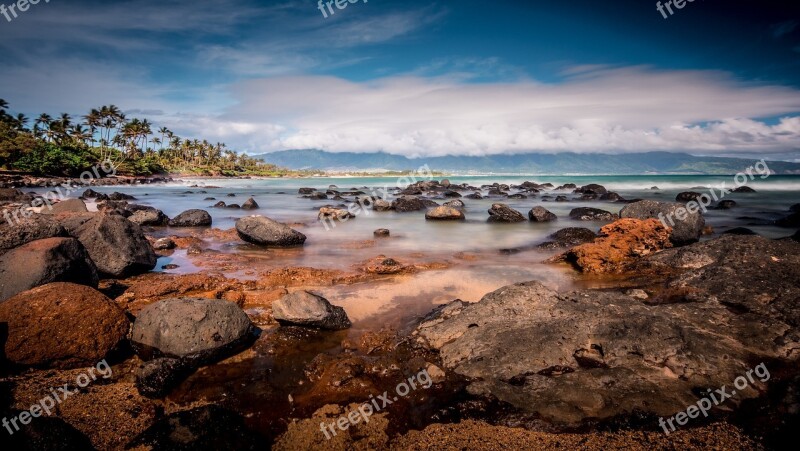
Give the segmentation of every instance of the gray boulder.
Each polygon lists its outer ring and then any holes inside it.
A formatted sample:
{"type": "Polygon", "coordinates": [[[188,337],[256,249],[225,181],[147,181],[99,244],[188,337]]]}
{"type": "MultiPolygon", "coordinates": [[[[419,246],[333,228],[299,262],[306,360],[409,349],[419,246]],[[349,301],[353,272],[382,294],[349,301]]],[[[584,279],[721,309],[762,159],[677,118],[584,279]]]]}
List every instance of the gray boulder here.
{"type": "Polygon", "coordinates": [[[241,239],[247,242],[260,245],[273,246],[289,246],[302,245],[306,240],[306,236],[284,224],[263,216],[250,216],[238,220],[235,225],[238,234],[241,239]]]}
{"type": "Polygon", "coordinates": [[[333,305],[324,297],[305,291],[298,291],[287,295],[272,304],[273,317],[282,324],[303,326],[329,330],[339,330],[351,327],[351,323],[344,309],[333,305]]]}
{"type": "Polygon", "coordinates": [[[260,208],[257,202],[251,197],[246,201],[242,204],[241,208],[247,210],[251,210],[260,208]]]}
{"type": "Polygon", "coordinates": [[[569,216],[571,219],[583,221],[613,221],[616,216],[612,213],[604,210],[593,208],[582,207],[580,208],[576,208],[570,211],[569,216]]]}
{"type": "Polygon", "coordinates": [[[41,210],[43,214],[72,213],[84,213],[88,212],[86,205],[81,199],[68,199],[54,204],[49,208],[46,206],[41,210]]]}
{"type": "Polygon", "coordinates": [[[18,222],[11,224],[4,222],[0,227],[0,255],[9,250],[27,243],[37,240],[55,237],[68,237],[67,229],[58,222],[52,216],[40,215],[32,215],[31,217],[22,219],[18,222]]]}
{"type": "Polygon", "coordinates": [[[549,222],[557,220],[557,216],[548,210],[541,206],[537,206],[529,212],[529,217],[530,221],[537,222],[549,222]]]}
{"type": "Polygon", "coordinates": [[[210,226],[212,223],[212,218],[209,213],[204,210],[198,209],[193,209],[182,212],[169,221],[169,225],[172,227],[201,227],[210,226]]]}
{"type": "Polygon", "coordinates": [[[234,303],[222,300],[195,298],[175,298],[158,301],[145,307],[138,315],[132,329],[131,341],[137,353],[145,360],[160,357],[179,358],[195,367],[212,363],[241,351],[251,344],[254,337],[255,329],[245,312],[234,303]]]}
{"type": "Polygon", "coordinates": [[[0,257],[0,301],[7,299],[17,294],[35,287],[54,282],[67,282],[94,287],[98,286],[99,279],[97,269],[83,246],[78,240],[71,238],[47,238],[41,240],[33,241],[10,251],[0,257]]]}
{"type": "Polygon", "coordinates": [[[683,245],[697,241],[701,235],[706,221],[700,212],[690,213],[685,209],[685,205],[678,203],[669,203],[645,200],[626,205],[620,212],[620,218],[648,219],[653,218],[661,220],[668,226],[672,228],[671,242],[676,245],[683,245]],[[675,214],[679,209],[686,212],[684,219],[678,219],[675,214]]]}
{"type": "Polygon", "coordinates": [[[494,203],[488,211],[489,215],[488,222],[493,222],[512,223],[525,221],[525,217],[519,212],[509,207],[505,204],[499,203],[494,203]]]}
{"type": "Polygon", "coordinates": [[[155,252],[143,233],[140,227],[123,217],[114,215],[100,215],[96,216],[77,227],[70,233],[82,243],[100,273],[111,277],[120,278],[150,271],[155,267],[157,259],[155,252]]]}
{"type": "Polygon", "coordinates": [[[164,226],[169,222],[169,218],[160,210],[153,208],[147,208],[145,209],[140,209],[134,212],[128,219],[130,221],[141,226],[164,226]]]}

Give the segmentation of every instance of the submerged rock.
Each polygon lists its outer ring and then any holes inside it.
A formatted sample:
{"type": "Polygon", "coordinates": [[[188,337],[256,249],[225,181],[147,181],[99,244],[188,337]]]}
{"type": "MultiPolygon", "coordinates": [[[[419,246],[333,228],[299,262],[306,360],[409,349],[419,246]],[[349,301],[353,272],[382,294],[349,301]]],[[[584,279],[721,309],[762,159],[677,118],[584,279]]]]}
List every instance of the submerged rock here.
{"type": "Polygon", "coordinates": [[[212,223],[212,218],[210,214],[204,210],[198,209],[193,209],[182,212],[169,221],[169,225],[172,227],[199,227],[210,226],[212,223]]]}
{"type": "Polygon", "coordinates": [[[263,216],[250,216],[238,220],[235,225],[237,233],[241,239],[247,242],[260,245],[271,246],[289,246],[302,245],[306,240],[306,236],[284,224],[263,216]]]}
{"type": "Polygon", "coordinates": [[[63,369],[93,366],[126,339],[130,324],[124,312],[110,299],[93,288],[69,283],[52,283],[23,292],[0,304],[0,322],[8,324],[8,336],[3,347],[6,359],[15,365],[45,368],[58,368],[63,369]]]}
{"type": "Polygon", "coordinates": [[[529,213],[529,217],[530,221],[537,222],[550,222],[555,221],[558,219],[556,215],[551,212],[543,207],[537,206],[532,209],[529,213]]]}
{"type": "Polygon", "coordinates": [[[489,215],[488,221],[491,222],[515,223],[525,221],[525,217],[519,212],[502,203],[494,203],[488,211],[489,215]]]}
{"type": "Polygon", "coordinates": [[[722,200],[713,208],[720,210],[724,210],[731,209],[737,206],[736,202],[732,200],[722,200]]]}
{"type": "Polygon", "coordinates": [[[425,203],[420,199],[416,197],[404,196],[397,199],[392,202],[392,207],[395,211],[403,213],[404,212],[408,212],[424,210],[427,208],[425,203]]]}
{"type": "Polygon", "coordinates": [[[572,227],[568,228],[562,229],[549,236],[550,241],[544,242],[537,246],[540,249],[554,249],[571,247],[586,243],[592,242],[598,235],[594,232],[586,228],[580,228],[572,227]]]}
{"type": "Polygon", "coordinates": [[[603,210],[594,208],[583,207],[570,210],[569,217],[575,220],[586,221],[612,221],[616,218],[613,213],[603,210]]]}
{"type": "Polygon", "coordinates": [[[392,203],[387,201],[383,199],[375,199],[372,205],[373,210],[378,211],[388,211],[392,209],[392,203]]]}
{"type": "Polygon", "coordinates": [[[31,242],[10,251],[0,257],[0,301],[32,288],[54,282],[70,282],[93,287],[97,287],[99,281],[97,269],[84,247],[78,240],[71,238],[49,238],[31,242]]]}
{"type": "Polygon", "coordinates": [[[283,297],[272,305],[273,317],[283,325],[294,325],[317,328],[328,330],[339,330],[351,327],[351,323],[344,309],[333,305],[323,297],[307,291],[297,291],[283,297]]]}
{"type": "Polygon", "coordinates": [[[427,220],[461,220],[465,219],[464,213],[459,209],[447,206],[440,206],[428,211],[425,216],[427,220]]]}
{"type": "Polygon", "coordinates": [[[323,207],[319,209],[318,218],[320,220],[333,220],[344,221],[355,218],[356,216],[347,210],[338,208],[328,207],[323,207]]]}
{"type": "Polygon", "coordinates": [[[391,233],[389,229],[381,228],[383,229],[378,229],[373,232],[373,235],[380,238],[385,237],[389,237],[391,233]]]}

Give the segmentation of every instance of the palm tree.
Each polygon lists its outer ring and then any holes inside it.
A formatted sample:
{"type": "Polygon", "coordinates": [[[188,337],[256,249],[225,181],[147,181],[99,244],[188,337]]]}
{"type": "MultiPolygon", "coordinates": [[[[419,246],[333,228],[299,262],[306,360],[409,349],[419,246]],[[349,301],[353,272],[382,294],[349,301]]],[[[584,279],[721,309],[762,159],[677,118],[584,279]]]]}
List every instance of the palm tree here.
{"type": "Polygon", "coordinates": [[[26,125],[29,120],[24,114],[20,113],[16,116],[15,120],[18,130],[22,131],[26,130],[25,127],[26,125]]]}
{"type": "Polygon", "coordinates": [[[41,137],[43,132],[48,139],[51,135],[50,128],[52,122],[52,118],[48,115],[46,113],[42,113],[35,121],[34,129],[34,133],[37,137],[41,137]],[[42,124],[45,128],[39,128],[42,124]]]}
{"type": "Polygon", "coordinates": [[[4,110],[8,108],[9,106],[8,102],[5,100],[0,98],[0,110],[4,111],[4,110]]]}

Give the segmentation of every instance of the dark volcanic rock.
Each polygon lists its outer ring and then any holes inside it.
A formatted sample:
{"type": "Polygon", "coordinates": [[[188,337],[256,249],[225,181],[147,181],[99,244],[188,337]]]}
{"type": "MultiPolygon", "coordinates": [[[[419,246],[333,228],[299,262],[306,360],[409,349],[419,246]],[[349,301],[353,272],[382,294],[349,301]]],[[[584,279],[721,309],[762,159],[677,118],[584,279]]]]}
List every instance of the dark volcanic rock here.
{"type": "Polygon", "coordinates": [[[172,227],[199,227],[210,226],[212,223],[212,218],[209,213],[204,210],[198,209],[193,209],[182,212],[169,221],[169,225],[172,227]]]}
{"type": "Polygon", "coordinates": [[[81,199],[68,199],[55,204],[53,204],[51,208],[46,207],[42,209],[42,214],[70,213],[83,213],[88,212],[86,205],[81,199]]]}
{"type": "Polygon", "coordinates": [[[488,211],[489,215],[488,222],[495,222],[512,223],[525,221],[525,217],[519,212],[509,207],[505,204],[499,203],[494,203],[488,211]]]}
{"type": "Polygon", "coordinates": [[[784,227],[793,228],[800,227],[800,212],[795,212],[785,217],[774,222],[779,227],[784,227]]]}
{"type": "Polygon", "coordinates": [[[115,192],[113,193],[108,195],[108,200],[115,201],[136,200],[137,200],[134,196],[125,194],[123,193],[115,192]]]}
{"type": "Polygon", "coordinates": [[[47,215],[32,215],[31,217],[12,224],[5,222],[0,226],[0,254],[14,248],[33,241],[48,238],[69,236],[67,230],[55,219],[51,216],[47,215]]]}
{"type": "Polygon", "coordinates": [[[159,301],[145,307],[138,315],[132,329],[131,340],[137,353],[146,360],[157,357],[166,357],[181,358],[195,366],[206,365],[239,352],[251,344],[255,329],[244,311],[234,303],[217,299],[187,298],[174,298],[159,301]]]}
{"type": "Polygon", "coordinates": [[[705,220],[700,212],[690,213],[685,209],[683,204],[677,203],[669,203],[644,200],[626,205],[620,212],[620,218],[627,218],[646,219],[653,218],[662,220],[673,229],[671,239],[674,245],[682,245],[697,241],[701,235],[705,224],[705,220]],[[675,214],[680,210],[686,213],[684,219],[679,219],[675,214]]]}
{"type": "Polygon", "coordinates": [[[246,201],[242,204],[241,208],[247,210],[251,210],[260,208],[257,202],[251,197],[246,201]]]}
{"type": "Polygon", "coordinates": [[[537,206],[529,212],[529,217],[530,221],[537,222],[549,222],[557,220],[557,216],[551,212],[541,206],[537,206]]]}
{"type": "MultiPolygon", "coordinates": [[[[629,416],[633,413],[669,417],[698,401],[697,387],[724,387],[760,362],[788,361],[800,342],[800,308],[796,301],[800,295],[800,244],[789,241],[777,242],[758,237],[727,236],[715,240],[660,252],[646,258],[648,264],[683,272],[666,283],[671,293],[685,293],[646,302],[620,292],[604,290],[580,290],[558,294],[537,281],[507,286],[485,296],[478,304],[467,304],[457,301],[442,307],[423,321],[415,332],[418,343],[437,352],[446,368],[470,381],[467,391],[474,396],[500,400],[533,417],[565,425],[579,425],[587,421],[629,416]]],[[[755,379],[750,387],[736,391],[738,399],[755,398],[768,387],[764,377],[755,379]]],[[[727,406],[735,410],[737,402],[727,406]]]]}
{"type": "Polygon", "coordinates": [[[734,189],[729,190],[729,192],[734,193],[756,193],[756,190],[748,186],[741,186],[734,189]]]}
{"type": "Polygon", "coordinates": [[[98,197],[101,194],[91,189],[86,189],[80,197],[84,199],[89,199],[98,197]]]}
{"type": "Polygon", "coordinates": [[[463,196],[466,198],[478,200],[482,199],[484,197],[478,192],[474,192],[474,193],[463,196]]]}
{"type": "Polygon", "coordinates": [[[624,201],[624,200],[618,193],[614,192],[609,192],[602,194],[599,198],[600,200],[605,201],[615,202],[624,201]]]}
{"type": "Polygon", "coordinates": [[[221,450],[226,449],[246,451],[264,450],[267,440],[251,431],[246,426],[243,418],[234,412],[215,405],[207,405],[202,407],[182,411],[166,416],[151,426],[126,445],[125,449],[143,449],[179,451],[186,450],[221,450]]]}
{"type": "Polygon", "coordinates": [[[212,206],[215,208],[226,208],[226,203],[223,201],[218,201],[217,203],[212,206]]]}
{"type": "Polygon", "coordinates": [[[713,208],[721,210],[726,210],[731,209],[737,206],[736,202],[732,200],[722,200],[713,208]]]}
{"type": "Polygon", "coordinates": [[[289,246],[302,245],[306,240],[306,236],[284,224],[262,216],[252,216],[239,219],[236,223],[236,229],[238,234],[241,239],[247,242],[260,245],[273,246],[289,246]]]}
{"type": "Polygon", "coordinates": [[[143,363],[141,367],[136,370],[136,387],[140,394],[149,398],[161,398],[165,396],[188,376],[193,372],[193,367],[180,359],[165,357],[161,357],[143,363]]]}
{"type": "Polygon", "coordinates": [[[389,237],[391,233],[389,229],[385,229],[381,228],[383,229],[378,229],[373,232],[374,237],[378,237],[380,238],[385,237],[389,237]]]}
{"type": "Polygon", "coordinates": [[[351,327],[351,323],[343,307],[334,306],[324,297],[305,291],[297,291],[283,297],[272,304],[273,316],[280,324],[291,325],[296,325],[331,330],[341,330],[351,327]]]}
{"type": "Polygon", "coordinates": [[[613,213],[603,210],[594,208],[583,207],[570,210],[569,217],[575,220],[588,221],[612,221],[616,218],[613,213]]]}
{"type": "Polygon", "coordinates": [[[737,227],[726,231],[722,233],[724,234],[739,235],[758,235],[758,234],[750,229],[742,227],[737,227]]]}
{"type": "Polygon", "coordinates": [[[708,199],[710,197],[706,194],[702,194],[697,192],[680,192],[676,197],[677,202],[687,203],[691,201],[701,202],[701,199],[704,198],[708,199]]]}
{"type": "Polygon", "coordinates": [[[77,238],[86,249],[100,273],[112,277],[125,277],[152,270],[156,266],[157,257],[152,247],[145,237],[140,227],[124,218],[119,216],[97,216],[77,227],[71,234],[77,238]]]}
{"type": "Polygon", "coordinates": [[[48,238],[31,242],[10,251],[0,257],[0,301],[7,299],[17,294],[38,286],[54,282],[70,282],[93,287],[97,287],[99,280],[96,266],[89,257],[84,247],[78,240],[71,238],[48,238]]]}
{"type": "Polygon", "coordinates": [[[549,236],[550,240],[541,244],[537,247],[541,249],[554,249],[571,247],[586,243],[592,242],[597,237],[596,233],[586,228],[578,228],[572,227],[568,228],[562,229],[549,236]]]}
{"type": "Polygon", "coordinates": [[[424,210],[427,208],[425,203],[420,199],[416,197],[405,196],[398,198],[392,202],[392,207],[395,211],[400,212],[408,212],[424,210]]]}
{"type": "Polygon", "coordinates": [[[575,184],[569,183],[567,183],[556,188],[554,189],[558,191],[565,190],[573,190],[577,189],[577,186],[575,184]]]}
{"type": "Polygon", "coordinates": [[[26,291],[0,303],[0,323],[8,323],[8,336],[4,346],[6,359],[15,365],[45,368],[72,368],[93,366],[126,339],[130,324],[124,312],[110,299],[96,290],[86,286],[67,283],[53,283],[26,291]]]}
{"type": "Polygon", "coordinates": [[[576,189],[574,193],[591,194],[604,194],[608,192],[604,186],[597,184],[589,184],[576,189]]]}

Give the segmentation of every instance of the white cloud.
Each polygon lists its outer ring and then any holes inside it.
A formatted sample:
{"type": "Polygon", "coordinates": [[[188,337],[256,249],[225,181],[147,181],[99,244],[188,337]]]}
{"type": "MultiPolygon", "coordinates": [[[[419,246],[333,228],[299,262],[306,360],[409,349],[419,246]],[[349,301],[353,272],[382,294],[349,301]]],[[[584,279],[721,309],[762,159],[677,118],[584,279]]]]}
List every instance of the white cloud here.
{"type": "Polygon", "coordinates": [[[462,76],[430,78],[416,76],[394,77],[359,83],[333,77],[307,76],[259,79],[235,84],[232,92],[238,102],[215,120],[225,124],[251,124],[251,132],[232,133],[223,125],[230,143],[247,144],[250,152],[302,148],[363,152],[382,151],[409,156],[480,155],[536,151],[629,152],[655,150],[690,151],[707,154],[729,154],[761,152],[800,152],[800,118],[791,116],[800,111],[800,91],[787,87],[754,85],[735,81],[724,73],[705,71],[663,71],[642,67],[615,68],[583,67],[559,84],[545,84],[527,80],[510,83],[465,83],[462,76]],[[756,118],[786,116],[771,126],[756,118]]]}

